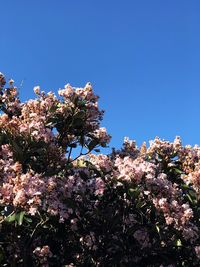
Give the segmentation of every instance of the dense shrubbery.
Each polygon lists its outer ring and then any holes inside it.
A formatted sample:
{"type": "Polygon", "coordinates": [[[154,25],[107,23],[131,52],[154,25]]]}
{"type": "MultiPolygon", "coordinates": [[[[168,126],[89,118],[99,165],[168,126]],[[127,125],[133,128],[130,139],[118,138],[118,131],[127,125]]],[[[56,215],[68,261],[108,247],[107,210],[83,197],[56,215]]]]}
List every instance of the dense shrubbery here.
{"type": "Polygon", "coordinates": [[[199,235],[200,217],[200,147],[182,146],[178,136],[173,143],[163,141],[158,138],[150,142],[149,148],[144,144],[138,149],[135,143],[126,138],[121,151],[113,150],[112,155],[93,154],[92,150],[98,152],[98,147],[105,147],[111,138],[106,132],[105,128],[100,128],[100,121],[104,112],[98,110],[97,99],[89,83],[83,88],[73,88],[69,85],[58,91],[58,98],[52,93],[44,94],[39,87],[33,88],[38,98],[23,103],[19,100],[16,88],[11,79],[7,88],[4,76],[0,73],[0,106],[2,113],[0,117],[0,175],[1,179],[0,196],[1,221],[0,250],[0,266],[119,266],[156,266],[160,267],[173,266],[200,266],[200,239],[199,235]]]}

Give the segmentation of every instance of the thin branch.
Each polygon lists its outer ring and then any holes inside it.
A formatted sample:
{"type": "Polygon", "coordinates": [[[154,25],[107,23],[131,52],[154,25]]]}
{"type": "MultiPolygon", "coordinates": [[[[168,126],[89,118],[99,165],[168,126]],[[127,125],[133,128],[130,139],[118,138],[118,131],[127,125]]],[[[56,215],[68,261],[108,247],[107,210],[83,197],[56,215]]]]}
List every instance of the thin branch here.
{"type": "Polygon", "coordinates": [[[72,151],[72,147],[70,147],[70,149],[67,162],[70,162],[70,158],[72,151]]]}
{"type": "Polygon", "coordinates": [[[75,157],[71,162],[72,162],[78,159],[79,157],[84,156],[89,154],[92,150],[88,150],[86,153],[82,153],[82,151],[79,156],[75,157]]]}

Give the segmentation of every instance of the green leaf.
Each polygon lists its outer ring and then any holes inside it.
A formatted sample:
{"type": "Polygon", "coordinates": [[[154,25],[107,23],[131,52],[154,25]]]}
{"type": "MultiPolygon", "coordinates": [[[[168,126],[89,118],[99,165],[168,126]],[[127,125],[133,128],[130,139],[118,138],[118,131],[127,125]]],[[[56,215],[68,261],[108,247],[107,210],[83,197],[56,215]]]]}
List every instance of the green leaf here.
{"type": "MultiPolygon", "coordinates": [[[[77,104],[79,107],[84,107],[86,105],[87,101],[83,99],[82,100],[77,101],[77,104]]],[[[78,99],[77,99],[78,100],[78,99]]]]}
{"type": "Polygon", "coordinates": [[[186,184],[183,184],[181,185],[183,189],[190,189],[190,186],[186,184]]]}
{"type": "Polygon", "coordinates": [[[6,222],[10,223],[16,221],[18,225],[22,225],[25,213],[25,211],[20,211],[22,212],[12,214],[6,217],[5,220],[6,222]]]}
{"type": "Polygon", "coordinates": [[[160,233],[160,229],[158,225],[156,225],[156,229],[158,233],[159,235],[160,233]]]}
{"type": "Polygon", "coordinates": [[[139,196],[140,192],[139,188],[129,188],[128,192],[129,196],[136,198],[139,196]]]}
{"type": "Polygon", "coordinates": [[[196,193],[192,190],[189,190],[189,192],[190,196],[194,199],[196,199],[197,195],[196,197],[196,193]]]}
{"type": "Polygon", "coordinates": [[[5,218],[5,221],[10,223],[15,221],[16,219],[16,213],[15,213],[11,215],[10,215],[5,218]]]}
{"type": "Polygon", "coordinates": [[[32,223],[32,219],[28,217],[24,216],[24,220],[29,223],[32,223]]]}
{"type": "Polygon", "coordinates": [[[190,195],[188,194],[186,195],[190,202],[193,204],[193,201],[190,195]]]}
{"type": "Polygon", "coordinates": [[[174,171],[179,174],[182,174],[183,173],[180,169],[176,168],[174,168],[174,171]]]}
{"type": "Polygon", "coordinates": [[[21,211],[21,212],[17,214],[16,218],[18,222],[18,225],[22,225],[25,213],[25,211],[21,211]]]}

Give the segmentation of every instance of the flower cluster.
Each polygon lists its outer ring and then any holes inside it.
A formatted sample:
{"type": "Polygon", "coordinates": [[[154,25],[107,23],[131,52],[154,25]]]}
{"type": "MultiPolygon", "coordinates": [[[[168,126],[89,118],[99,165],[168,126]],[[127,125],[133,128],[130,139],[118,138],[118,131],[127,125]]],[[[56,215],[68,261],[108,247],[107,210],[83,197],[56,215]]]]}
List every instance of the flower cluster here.
{"type": "Polygon", "coordinates": [[[107,146],[111,138],[104,127],[100,127],[103,112],[98,107],[98,97],[94,94],[92,86],[88,82],[84,88],[75,88],[68,84],[58,91],[58,96],[51,92],[45,94],[38,85],[34,89],[37,99],[20,102],[14,81],[10,80],[7,88],[5,76],[0,72],[0,227],[0,266],[7,266],[100,266],[126,266],[171,267],[176,266],[195,267],[200,265],[200,222],[199,218],[200,196],[200,147],[182,146],[180,136],[171,142],[156,138],[150,142],[149,147],[145,142],[141,147],[137,147],[136,142],[126,137],[121,150],[114,150],[110,155],[98,154],[99,148],[107,146]]]}
{"type": "Polygon", "coordinates": [[[38,259],[41,266],[43,267],[47,267],[49,266],[48,261],[48,257],[52,257],[52,254],[49,248],[49,246],[43,246],[42,248],[40,247],[36,247],[36,248],[33,252],[38,259]]]}

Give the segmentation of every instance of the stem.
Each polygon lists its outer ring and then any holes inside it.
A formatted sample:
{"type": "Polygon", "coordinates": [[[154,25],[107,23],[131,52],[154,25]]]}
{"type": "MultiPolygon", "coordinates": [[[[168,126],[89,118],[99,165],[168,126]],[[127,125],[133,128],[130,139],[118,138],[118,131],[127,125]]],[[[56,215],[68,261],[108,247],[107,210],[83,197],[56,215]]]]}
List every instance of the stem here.
{"type": "Polygon", "coordinates": [[[84,156],[89,154],[92,150],[89,150],[85,153],[80,152],[80,155],[74,158],[71,162],[75,161],[76,160],[81,156],[84,156]]]}
{"type": "Polygon", "coordinates": [[[72,147],[70,147],[70,149],[67,162],[70,162],[70,158],[72,150],[72,147]]]}

